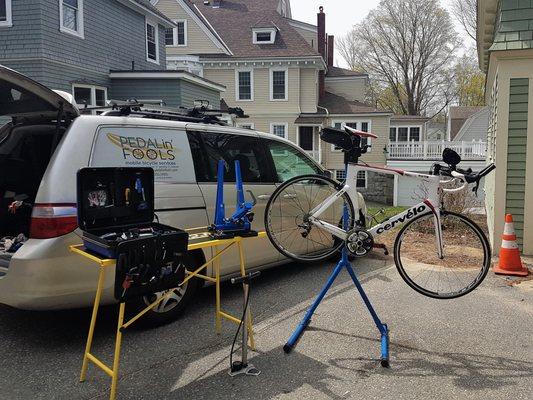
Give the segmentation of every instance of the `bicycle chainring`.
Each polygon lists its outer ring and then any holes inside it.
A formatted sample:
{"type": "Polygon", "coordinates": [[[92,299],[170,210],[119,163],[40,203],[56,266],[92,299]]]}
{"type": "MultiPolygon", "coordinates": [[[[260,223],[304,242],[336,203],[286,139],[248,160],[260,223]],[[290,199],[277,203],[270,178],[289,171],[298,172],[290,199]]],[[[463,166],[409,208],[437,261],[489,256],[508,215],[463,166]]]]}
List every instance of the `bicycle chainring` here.
{"type": "Polygon", "coordinates": [[[347,232],[346,247],[350,254],[356,257],[362,257],[368,254],[372,249],[374,244],[374,240],[371,234],[367,231],[363,229],[356,228],[347,232]]]}

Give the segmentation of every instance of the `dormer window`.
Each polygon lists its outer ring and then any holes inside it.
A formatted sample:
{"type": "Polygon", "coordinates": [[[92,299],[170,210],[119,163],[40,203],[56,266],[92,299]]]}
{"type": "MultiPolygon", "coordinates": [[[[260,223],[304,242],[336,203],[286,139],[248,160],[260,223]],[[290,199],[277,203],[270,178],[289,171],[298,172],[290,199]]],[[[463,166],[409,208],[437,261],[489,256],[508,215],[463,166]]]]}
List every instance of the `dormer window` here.
{"type": "Polygon", "coordinates": [[[273,44],[275,41],[277,29],[275,28],[254,28],[253,31],[253,44],[273,44]]]}

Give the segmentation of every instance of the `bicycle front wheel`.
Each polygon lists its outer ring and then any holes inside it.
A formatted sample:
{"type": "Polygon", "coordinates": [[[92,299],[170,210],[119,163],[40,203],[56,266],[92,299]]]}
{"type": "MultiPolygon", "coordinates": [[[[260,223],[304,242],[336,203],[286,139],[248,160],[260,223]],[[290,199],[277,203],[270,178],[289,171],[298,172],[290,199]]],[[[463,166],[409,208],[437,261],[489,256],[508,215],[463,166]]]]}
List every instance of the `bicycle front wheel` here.
{"type": "Polygon", "coordinates": [[[395,263],[401,276],[408,285],[418,292],[429,297],[441,299],[448,299],[460,297],[474,290],[485,278],[489,269],[491,256],[489,243],[484,233],[478,225],[463,215],[450,212],[441,211],[442,243],[443,250],[442,259],[438,253],[434,214],[430,213],[419,215],[404,226],[400,231],[395,241],[394,252],[395,263]]]}
{"type": "MultiPolygon", "coordinates": [[[[326,260],[334,254],[343,245],[344,241],[335,237],[330,233],[322,228],[311,224],[308,220],[311,211],[344,186],[330,178],[319,175],[303,175],[289,180],[281,185],[272,195],[266,207],[265,214],[265,229],[270,240],[279,252],[288,257],[300,262],[314,262],[326,260]]],[[[348,227],[354,227],[354,211],[352,203],[348,195],[344,193],[320,216],[320,220],[342,228],[343,204],[347,203],[349,216],[348,227]]]]}

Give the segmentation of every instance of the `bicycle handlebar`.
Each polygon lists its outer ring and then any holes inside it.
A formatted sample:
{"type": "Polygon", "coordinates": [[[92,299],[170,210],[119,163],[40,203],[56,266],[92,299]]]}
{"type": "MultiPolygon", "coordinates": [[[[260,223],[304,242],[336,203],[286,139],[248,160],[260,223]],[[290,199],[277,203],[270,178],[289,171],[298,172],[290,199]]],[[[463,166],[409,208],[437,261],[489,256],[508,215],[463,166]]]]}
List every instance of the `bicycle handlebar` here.
{"type": "MultiPolygon", "coordinates": [[[[465,183],[460,188],[450,189],[443,189],[444,191],[449,193],[458,192],[464,189],[468,184],[475,183],[475,188],[474,186],[473,191],[477,196],[477,192],[479,185],[480,180],[494,170],[496,167],[494,163],[491,163],[479,172],[475,173],[470,169],[464,170],[451,165],[447,166],[443,166],[439,164],[434,165],[432,173],[438,175],[448,176],[461,181],[465,183]]],[[[441,181],[441,183],[447,183],[451,181],[441,181]]]]}

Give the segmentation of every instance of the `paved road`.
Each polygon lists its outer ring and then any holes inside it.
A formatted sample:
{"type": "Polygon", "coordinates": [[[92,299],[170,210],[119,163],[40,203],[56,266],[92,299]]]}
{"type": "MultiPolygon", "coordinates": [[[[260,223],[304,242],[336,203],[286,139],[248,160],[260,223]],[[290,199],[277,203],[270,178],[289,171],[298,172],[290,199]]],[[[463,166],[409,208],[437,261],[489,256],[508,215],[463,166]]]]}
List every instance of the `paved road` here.
{"type": "MultiPolygon", "coordinates": [[[[416,399],[530,399],[533,380],[533,281],[511,286],[503,279],[490,276],[479,290],[454,302],[428,299],[415,293],[404,284],[388,260],[365,260],[357,267],[368,294],[382,318],[391,328],[391,369],[380,368],[378,334],[346,274],[342,274],[312,322],[312,328],[304,336],[295,351],[289,357],[282,352],[282,346],[333,266],[308,266],[290,265],[267,272],[255,283],[252,308],[256,318],[258,349],[251,361],[262,370],[261,376],[231,379],[227,374],[229,348],[235,327],[226,322],[222,336],[215,335],[213,328],[213,289],[205,289],[195,309],[173,324],[153,330],[132,329],[124,339],[119,399],[416,399]]],[[[77,382],[89,316],[89,310],[46,313],[23,312],[0,306],[0,399],[107,399],[109,379],[100,371],[90,366],[88,381],[82,384],[77,382]]],[[[99,355],[112,355],[112,341],[116,312],[115,307],[108,307],[101,313],[93,351],[99,355]]],[[[241,291],[228,285],[224,287],[224,302],[229,311],[237,312],[241,304],[241,291]]]]}

